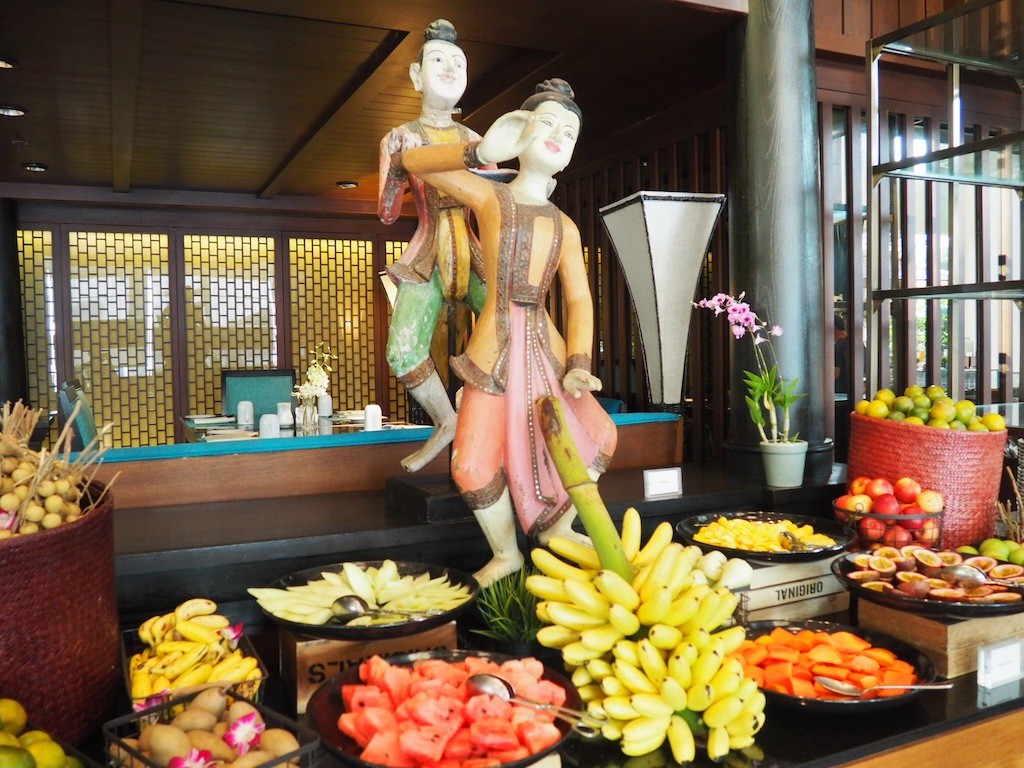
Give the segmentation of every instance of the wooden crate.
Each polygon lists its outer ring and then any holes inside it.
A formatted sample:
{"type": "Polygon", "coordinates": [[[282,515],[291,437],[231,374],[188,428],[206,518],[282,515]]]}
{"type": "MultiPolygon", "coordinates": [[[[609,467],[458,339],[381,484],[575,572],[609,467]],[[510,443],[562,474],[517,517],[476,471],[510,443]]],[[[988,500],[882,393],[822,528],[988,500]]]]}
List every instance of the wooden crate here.
{"type": "Polygon", "coordinates": [[[921,650],[933,661],[940,676],[948,679],[977,671],[977,653],[979,647],[1011,637],[1024,635],[1024,613],[983,618],[957,619],[925,616],[862,600],[858,600],[858,625],[864,628],[883,632],[899,639],[921,650]]]}
{"type": "Polygon", "coordinates": [[[744,623],[763,620],[783,620],[796,621],[845,611],[849,606],[849,593],[843,584],[831,573],[830,564],[836,558],[827,558],[822,560],[779,564],[764,564],[754,563],[754,571],[750,586],[740,593],[740,603],[737,613],[740,620],[744,623]]]}
{"type": "Polygon", "coordinates": [[[456,622],[452,622],[421,632],[397,638],[368,641],[355,641],[322,639],[296,634],[284,629],[279,630],[281,672],[286,682],[288,691],[295,696],[296,713],[304,713],[309,699],[322,684],[334,676],[374,655],[386,656],[440,649],[455,649],[457,645],[456,622]]]}

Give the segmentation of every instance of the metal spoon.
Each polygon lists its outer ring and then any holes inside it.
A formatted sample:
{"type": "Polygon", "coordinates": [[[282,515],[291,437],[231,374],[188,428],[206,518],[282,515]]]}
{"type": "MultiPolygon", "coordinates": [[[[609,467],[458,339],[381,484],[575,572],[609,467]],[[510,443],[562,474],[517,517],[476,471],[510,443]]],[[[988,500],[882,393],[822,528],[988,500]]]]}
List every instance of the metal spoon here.
{"type": "Polygon", "coordinates": [[[971,588],[987,584],[994,584],[1011,587],[1020,588],[1024,587],[1023,583],[987,577],[986,573],[977,567],[963,563],[944,567],[940,571],[940,576],[946,580],[963,587],[971,588]]]}
{"type": "Polygon", "coordinates": [[[523,705],[550,712],[553,716],[570,724],[574,730],[582,736],[590,738],[601,734],[601,730],[607,718],[578,710],[529,700],[518,696],[512,684],[495,675],[483,673],[470,676],[467,680],[467,690],[473,694],[486,694],[495,696],[509,702],[523,705]]]}
{"type": "Polygon", "coordinates": [[[860,697],[869,692],[877,690],[889,689],[910,690],[949,689],[953,687],[953,682],[948,682],[906,685],[876,685],[863,689],[853,684],[833,678],[824,676],[815,676],[816,681],[829,690],[842,695],[853,697],[860,697]]]}
{"type": "Polygon", "coordinates": [[[821,547],[810,547],[798,538],[792,533],[783,529],[779,534],[780,543],[783,548],[790,551],[808,551],[819,549],[821,547]]]}
{"type": "Polygon", "coordinates": [[[421,621],[429,617],[440,615],[445,612],[440,609],[431,609],[420,611],[406,611],[383,608],[370,608],[367,602],[355,594],[340,597],[331,604],[331,613],[336,622],[346,624],[361,616],[394,616],[406,618],[410,621],[421,621]]]}

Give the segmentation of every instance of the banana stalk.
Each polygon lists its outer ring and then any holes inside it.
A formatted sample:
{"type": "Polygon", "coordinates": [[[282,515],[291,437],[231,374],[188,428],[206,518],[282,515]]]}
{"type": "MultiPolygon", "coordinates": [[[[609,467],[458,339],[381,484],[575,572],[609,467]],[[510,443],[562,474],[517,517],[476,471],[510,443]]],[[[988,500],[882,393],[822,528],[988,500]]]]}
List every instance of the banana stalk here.
{"type": "Polygon", "coordinates": [[[541,429],[559,477],[575,507],[587,534],[590,538],[603,568],[613,571],[631,583],[634,576],[634,570],[625,554],[620,536],[599,493],[597,485],[590,477],[564,419],[562,404],[555,398],[548,397],[540,399],[539,408],[541,429]]]}

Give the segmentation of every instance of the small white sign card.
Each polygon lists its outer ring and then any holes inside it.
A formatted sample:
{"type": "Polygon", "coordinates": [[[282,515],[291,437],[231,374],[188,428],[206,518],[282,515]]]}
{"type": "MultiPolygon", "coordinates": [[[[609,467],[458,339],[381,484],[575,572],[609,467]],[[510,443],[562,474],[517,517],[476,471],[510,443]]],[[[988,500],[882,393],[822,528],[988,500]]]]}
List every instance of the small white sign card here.
{"type": "Polygon", "coordinates": [[[981,688],[991,689],[1024,677],[1024,642],[1019,637],[981,646],[978,650],[977,685],[981,688]]]}
{"type": "Polygon", "coordinates": [[[659,498],[682,495],[682,472],[680,467],[670,467],[668,468],[650,469],[644,470],[644,491],[645,499],[659,498]]]}

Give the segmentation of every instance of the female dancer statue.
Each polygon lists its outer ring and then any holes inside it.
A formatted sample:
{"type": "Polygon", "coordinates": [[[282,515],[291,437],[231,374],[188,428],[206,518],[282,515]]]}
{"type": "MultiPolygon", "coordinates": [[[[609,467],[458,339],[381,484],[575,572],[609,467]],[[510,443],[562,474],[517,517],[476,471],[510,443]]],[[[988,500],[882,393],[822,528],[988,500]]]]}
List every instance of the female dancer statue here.
{"type": "Polygon", "coordinates": [[[464,354],[453,361],[453,367],[466,384],[458,416],[451,475],[482,528],[494,556],[475,576],[484,585],[521,568],[524,562],[516,540],[513,501],[523,530],[543,541],[553,535],[578,536],[570,529],[576,513],[557,475],[541,434],[536,406],[538,398],[554,395],[564,400],[568,425],[594,478],[606,468],[616,443],[615,425],[591,393],[602,385],[590,372],[594,314],[578,228],[548,200],[555,174],[565,168],[572,156],[582,119],[569,85],[560,79],[542,83],[521,108],[498,119],[480,142],[409,149],[394,161],[473,210],[479,223],[487,295],[464,354]],[[547,292],[557,272],[567,310],[566,336],[562,338],[545,309],[547,292]],[[483,179],[464,169],[515,158],[519,160],[519,174],[508,184],[483,179]]]}

